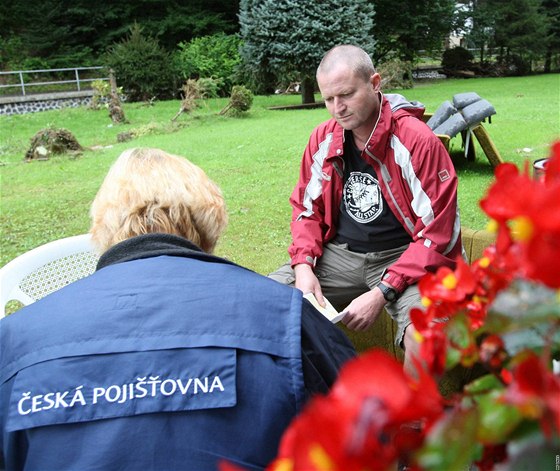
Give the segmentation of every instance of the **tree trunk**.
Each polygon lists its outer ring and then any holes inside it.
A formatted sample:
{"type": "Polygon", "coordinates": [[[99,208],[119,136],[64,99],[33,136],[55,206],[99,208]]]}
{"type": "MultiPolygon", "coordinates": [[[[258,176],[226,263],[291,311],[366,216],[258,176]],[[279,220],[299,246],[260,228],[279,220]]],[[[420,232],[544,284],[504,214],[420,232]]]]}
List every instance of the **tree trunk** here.
{"type": "Polygon", "coordinates": [[[301,90],[302,104],[315,103],[314,91],[314,87],[315,83],[313,78],[309,77],[304,77],[301,83],[301,90]]]}
{"type": "Polygon", "coordinates": [[[552,59],[552,52],[550,47],[548,47],[545,55],[544,72],[546,73],[550,73],[551,69],[552,59]]]}

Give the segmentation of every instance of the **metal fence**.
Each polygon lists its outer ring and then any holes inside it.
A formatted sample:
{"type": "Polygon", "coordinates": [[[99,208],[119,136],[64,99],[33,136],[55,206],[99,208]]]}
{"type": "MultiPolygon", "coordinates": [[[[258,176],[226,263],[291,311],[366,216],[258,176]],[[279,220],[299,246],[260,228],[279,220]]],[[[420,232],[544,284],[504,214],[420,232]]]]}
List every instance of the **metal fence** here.
{"type": "Polygon", "coordinates": [[[0,82],[9,81],[14,76],[12,83],[0,83],[0,90],[10,88],[16,88],[25,96],[27,92],[34,93],[29,89],[32,87],[45,87],[69,84],[75,84],[77,92],[82,90],[82,84],[92,82],[98,80],[110,80],[102,75],[93,73],[100,76],[91,77],[92,71],[105,69],[101,66],[95,66],[93,67],[81,67],[71,68],[49,69],[26,70],[16,71],[0,72],[0,82]],[[54,76],[67,74],[70,79],[48,80],[54,76]],[[45,76],[47,81],[34,81],[37,77],[42,75],[45,76]]]}

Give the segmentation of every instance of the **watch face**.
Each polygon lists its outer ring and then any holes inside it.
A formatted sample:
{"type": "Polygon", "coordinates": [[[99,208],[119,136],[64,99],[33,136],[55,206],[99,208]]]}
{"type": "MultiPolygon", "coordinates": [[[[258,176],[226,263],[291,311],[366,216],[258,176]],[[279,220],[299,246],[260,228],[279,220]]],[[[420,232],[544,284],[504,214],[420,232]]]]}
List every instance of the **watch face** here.
{"type": "Polygon", "coordinates": [[[382,283],[378,285],[382,292],[385,299],[389,302],[394,302],[397,298],[397,294],[395,290],[391,288],[388,287],[382,283]]]}
{"type": "Polygon", "coordinates": [[[397,298],[396,293],[393,289],[389,288],[388,288],[384,294],[386,299],[387,300],[391,302],[395,301],[397,298]]]}

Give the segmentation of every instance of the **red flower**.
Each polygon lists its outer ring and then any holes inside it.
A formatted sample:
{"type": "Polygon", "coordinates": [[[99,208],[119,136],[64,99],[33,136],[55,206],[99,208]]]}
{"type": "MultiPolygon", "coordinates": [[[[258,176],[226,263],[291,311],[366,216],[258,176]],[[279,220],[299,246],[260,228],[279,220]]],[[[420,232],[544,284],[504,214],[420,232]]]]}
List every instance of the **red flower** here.
{"type": "Polygon", "coordinates": [[[486,445],[483,451],[483,455],[481,459],[475,463],[479,471],[492,471],[497,463],[500,463],[506,460],[507,456],[507,448],[505,444],[498,445],[486,445]]]}
{"type": "MultiPolygon", "coordinates": [[[[420,309],[414,308],[410,310],[410,316],[412,323],[418,332],[420,347],[420,354],[423,362],[426,368],[435,375],[441,376],[445,370],[447,346],[448,347],[447,337],[443,329],[445,324],[432,322],[433,317],[420,309]]],[[[428,308],[428,313],[432,309],[428,308]]]]}
{"type": "Polygon", "coordinates": [[[557,183],[560,178],[560,141],[556,141],[551,147],[550,159],[547,164],[545,175],[545,185],[551,185],[557,183]]]}
{"type": "Polygon", "coordinates": [[[437,416],[441,410],[441,398],[436,384],[431,377],[425,374],[419,374],[419,379],[414,379],[405,374],[400,363],[384,351],[374,349],[362,355],[357,359],[349,363],[342,370],[338,379],[331,392],[332,396],[340,398],[356,411],[360,410],[364,399],[373,397],[385,405],[388,415],[385,423],[391,423],[400,424],[426,417],[437,416]],[[416,397],[416,392],[421,392],[420,397],[416,397]],[[408,407],[413,403],[414,407],[408,407]]]}
{"type": "Polygon", "coordinates": [[[525,213],[527,209],[534,206],[533,200],[538,196],[537,188],[543,186],[533,179],[526,173],[520,173],[516,165],[512,163],[504,163],[495,168],[495,181],[489,188],[485,197],[480,201],[480,205],[485,212],[500,225],[505,224],[514,217],[525,213]]]}
{"type": "Polygon", "coordinates": [[[219,471],[246,471],[246,469],[238,466],[224,459],[219,462],[218,467],[219,471]]]}
{"type": "Polygon", "coordinates": [[[288,469],[361,471],[389,469],[399,457],[406,457],[423,443],[424,433],[442,413],[442,400],[435,382],[422,370],[417,380],[409,377],[403,372],[402,365],[386,353],[379,350],[373,350],[346,364],[332,390],[328,396],[314,398],[302,414],[293,421],[282,440],[278,459],[270,466],[269,471],[279,470],[283,465],[288,469]],[[422,423],[423,429],[408,433],[406,426],[413,422],[422,423]]]}
{"type": "Polygon", "coordinates": [[[497,335],[493,334],[483,339],[479,348],[479,357],[482,363],[483,363],[492,371],[498,372],[502,369],[503,365],[507,358],[507,353],[502,338],[497,335]]]}
{"type": "Polygon", "coordinates": [[[454,271],[447,267],[440,267],[435,274],[427,274],[419,281],[419,289],[422,296],[427,298],[434,302],[441,301],[457,303],[464,301],[470,295],[474,293],[476,286],[476,280],[473,275],[468,264],[462,258],[458,258],[456,270],[454,271]]]}
{"type": "Polygon", "coordinates": [[[503,397],[504,402],[516,405],[524,416],[533,419],[540,419],[541,427],[546,436],[550,436],[554,430],[556,434],[560,433],[560,378],[556,376],[544,366],[542,361],[533,353],[529,352],[513,371],[513,379],[503,397]]]}
{"type": "Polygon", "coordinates": [[[560,152],[557,142],[553,147],[552,156],[547,167],[545,182],[541,182],[530,177],[527,170],[521,174],[513,163],[500,164],[495,171],[496,180],[480,203],[483,210],[498,223],[499,228],[496,246],[499,254],[505,254],[512,249],[512,244],[518,246],[519,266],[522,275],[555,288],[560,287],[560,273],[556,262],[560,257],[560,152]]]}
{"type": "Polygon", "coordinates": [[[474,262],[471,266],[478,283],[476,294],[477,298],[483,301],[486,305],[492,302],[498,293],[509,286],[512,281],[519,273],[519,260],[520,254],[515,246],[505,253],[499,253],[495,245],[491,245],[485,249],[482,257],[474,262]]]}

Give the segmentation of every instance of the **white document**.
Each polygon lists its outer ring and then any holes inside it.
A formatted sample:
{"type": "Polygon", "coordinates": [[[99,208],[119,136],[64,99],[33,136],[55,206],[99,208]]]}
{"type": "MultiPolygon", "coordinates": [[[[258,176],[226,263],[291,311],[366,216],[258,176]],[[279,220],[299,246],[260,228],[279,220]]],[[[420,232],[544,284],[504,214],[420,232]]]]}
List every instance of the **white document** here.
{"type": "Polygon", "coordinates": [[[317,300],[313,293],[305,293],[304,298],[308,299],[315,308],[320,312],[329,320],[333,323],[337,323],[344,317],[344,313],[339,313],[326,298],[323,298],[325,302],[325,307],[322,307],[317,300]]]}

